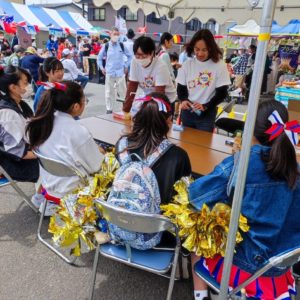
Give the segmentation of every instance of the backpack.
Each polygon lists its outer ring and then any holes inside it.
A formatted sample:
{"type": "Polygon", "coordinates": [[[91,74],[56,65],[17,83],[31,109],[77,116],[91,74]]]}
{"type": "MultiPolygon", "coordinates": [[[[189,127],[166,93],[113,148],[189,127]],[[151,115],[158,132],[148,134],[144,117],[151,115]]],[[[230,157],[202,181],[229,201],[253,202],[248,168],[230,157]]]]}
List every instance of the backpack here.
{"type": "MultiPolygon", "coordinates": [[[[167,140],[168,139],[163,140],[155,152],[143,161],[137,154],[131,154],[126,150],[128,142],[126,136],[119,141],[117,152],[119,155],[119,159],[121,166],[117,172],[107,202],[115,206],[127,209],[127,210],[136,212],[152,214],[159,214],[161,201],[158,183],[154,173],[151,168],[157,161],[160,158],[174,145],[167,140]],[[131,160],[135,156],[138,160],[131,160]]],[[[109,231],[112,239],[128,245],[134,248],[142,250],[150,249],[157,245],[160,241],[162,233],[156,233],[152,234],[140,233],[125,230],[108,222],[109,231]]]]}
{"type": "MultiPolygon", "coordinates": [[[[105,50],[106,56],[108,51],[109,46],[109,42],[108,41],[105,45],[105,50]]],[[[121,42],[119,42],[122,52],[125,53],[124,50],[124,44],[121,42]]]]}

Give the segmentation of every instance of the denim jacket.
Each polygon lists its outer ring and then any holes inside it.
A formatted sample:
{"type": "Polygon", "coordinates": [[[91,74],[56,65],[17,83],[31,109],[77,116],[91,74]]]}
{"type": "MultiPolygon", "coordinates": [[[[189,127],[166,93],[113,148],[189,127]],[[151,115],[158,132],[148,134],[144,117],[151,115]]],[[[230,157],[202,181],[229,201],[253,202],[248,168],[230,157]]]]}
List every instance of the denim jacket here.
{"type": "MultiPolygon", "coordinates": [[[[290,189],[285,181],[276,180],[272,179],[266,171],[265,164],[261,158],[262,152],[270,151],[270,148],[259,145],[254,145],[251,150],[248,170],[241,212],[248,220],[250,230],[246,233],[242,233],[244,240],[236,246],[236,251],[233,262],[238,267],[252,274],[262,267],[265,262],[273,256],[290,249],[300,246],[300,180],[299,178],[295,189],[290,189]]],[[[191,204],[199,210],[205,202],[211,208],[218,202],[231,203],[227,194],[228,183],[233,169],[235,165],[233,156],[227,158],[215,168],[213,172],[206,176],[197,179],[189,188],[189,196],[191,204]]],[[[264,276],[278,276],[285,272],[285,269],[279,268],[272,268],[264,276]]]]}

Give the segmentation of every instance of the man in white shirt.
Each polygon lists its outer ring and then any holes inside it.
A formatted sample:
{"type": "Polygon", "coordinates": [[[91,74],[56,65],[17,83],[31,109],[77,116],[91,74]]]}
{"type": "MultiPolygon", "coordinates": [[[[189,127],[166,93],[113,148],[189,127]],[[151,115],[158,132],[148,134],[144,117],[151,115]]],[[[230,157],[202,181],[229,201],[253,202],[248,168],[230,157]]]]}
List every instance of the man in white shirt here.
{"type": "Polygon", "coordinates": [[[63,65],[64,69],[64,75],[63,80],[71,81],[75,81],[80,83],[83,89],[87,85],[89,78],[82,72],[78,69],[75,62],[73,61],[71,51],[67,48],[62,51],[62,57],[61,61],[63,65]]]}

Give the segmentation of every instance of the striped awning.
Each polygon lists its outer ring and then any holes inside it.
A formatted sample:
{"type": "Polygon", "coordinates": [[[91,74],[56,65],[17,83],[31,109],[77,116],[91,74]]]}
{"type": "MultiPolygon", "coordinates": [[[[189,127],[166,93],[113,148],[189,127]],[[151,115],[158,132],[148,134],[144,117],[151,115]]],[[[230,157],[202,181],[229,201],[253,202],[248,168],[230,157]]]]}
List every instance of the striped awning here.
{"type": "Polygon", "coordinates": [[[79,13],[76,13],[64,11],[59,11],[52,9],[34,6],[29,6],[21,4],[9,2],[1,0],[1,7],[4,13],[14,17],[14,21],[18,23],[24,21],[29,25],[34,25],[38,26],[40,30],[47,30],[48,32],[49,27],[61,29],[65,30],[66,28],[70,30],[71,33],[75,33],[80,30],[87,32],[91,34],[96,32],[92,25],[79,13]]]}

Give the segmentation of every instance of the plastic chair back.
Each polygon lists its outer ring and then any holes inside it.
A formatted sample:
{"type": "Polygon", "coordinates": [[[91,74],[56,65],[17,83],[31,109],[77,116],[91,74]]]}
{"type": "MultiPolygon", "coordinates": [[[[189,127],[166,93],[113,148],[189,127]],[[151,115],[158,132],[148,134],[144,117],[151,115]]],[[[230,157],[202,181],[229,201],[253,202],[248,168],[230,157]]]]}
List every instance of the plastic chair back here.
{"type": "Polygon", "coordinates": [[[34,153],[37,157],[42,168],[49,173],[55,176],[61,177],[65,177],[78,176],[82,182],[86,183],[86,179],[85,177],[79,170],[74,167],[68,165],[61,161],[59,161],[55,159],[49,158],[44,156],[37,151],[34,151],[34,153]]]}
{"type": "Polygon", "coordinates": [[[118,207],[116,207],[102,200],[99,199],[95,201],[101,205],[102,209],[103,217],[108,221],[126,230],[137,232],[146,233],[155,233],[168,230],[172,230],[177,232],[177,227],[166,217],[154,214],[149,214],[139,213],[131,211],[118,207]]]}

